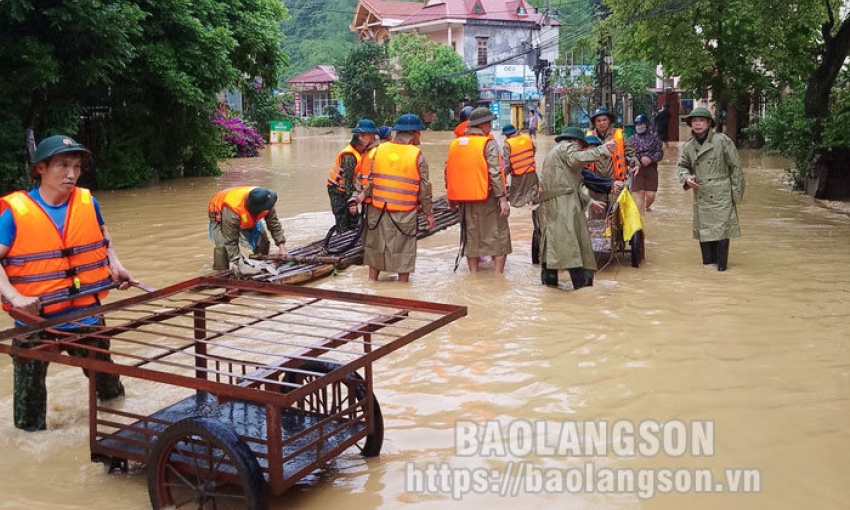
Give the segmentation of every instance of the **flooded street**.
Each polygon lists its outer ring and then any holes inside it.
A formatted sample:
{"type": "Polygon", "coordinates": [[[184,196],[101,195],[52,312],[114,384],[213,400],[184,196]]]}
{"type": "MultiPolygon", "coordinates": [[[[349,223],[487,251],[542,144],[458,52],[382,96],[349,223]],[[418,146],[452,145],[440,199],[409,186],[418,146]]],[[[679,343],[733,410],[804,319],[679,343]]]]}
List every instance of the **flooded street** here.
{"type": "MultiPolygon", "coordinates": [[[[660,166],[660,191],[652,212],[645,217],[647,261],[636,270],[623,258],[597,274],[594,287],[572,292],[542,287],[539,267],[530,264],[531,218],[529,209],[513,209],[510,218],[513,246],[503,278],[494,276],[489,261],[480,274],[469,275],[465,263],[453,274],[459,235],[457,226],[420,241],[417,268],[409,284],[367,281],[368,269],[359,265],[314,284],[318,287],[466,305],[470,315],[377,362],[375,385],[387,428],[382,456],[367,461],[351,450],[306,483],[272,500],[272,509],[534,509],[847,509],[850,499],[845,467],[850,465],[850,333],[850,219],[789,191],[781,173],[786,161],[741,150],[747,188],[739,213],[743,237],[732,240],[727,272],[701,265],[698,243],[691,236],[691,194],[682,191],[675,176],[676,148],[674,143],[660,166]],[[580,456],[542,449],[523,453],[521,437],[505,437],[524,428],[517,419],[536,429],[539,443],[557,447],[564,424],[613,423],[682,423],[682,428],[714,430],[705,455],[692,455],[692,440],[683,456],[669,450],[631,456],[616,447],[620,439],[607,437],[608,452],[580,456]],[[540,478],[572,468],[575,476],[594,470],[641,471],[658,479],[668,470],[677,473],[677,484],[667,491],[662,481],[618,493],[585,483],[540,478]],[[486,427],[504,433],[488,445],[508,443],[505,455],[455,454],[456,422],[486,427]],[[427,466],[452,470],[447,477],[488,473],[488,483],[456,494],[427,477],[427,466]],[[708,469],[714,475],[707,494],[685,484],[686,474],[708,469]],[[736,482],[748,482],[750,493],[731,493],[736,482]]],[[[139,190],[95,192],[122,262],[140,281],[158,288],[211,271],[212,261],[206,206],[218,189],[244,184],[268,186],[280,194],[277,210],[291,248],[321,238],[333,222],[324,185],[333,159],[349,138],[347,130],[295,130],[292,144],[266,147],[261,158],[231,160],[221,177],[178,180],[139,190]]],[[[0,464],[0,509],[150,509],[145,472],[111,475],[89,460],[86,384],[79,369],[51,365],[49,378],[48,432],[26,433],[12,427],[12,359],[0,356],[0,446],[8,460],[0,464]]],[[[443,167],[451,132],[422,133],[436,196],[444,194],[443,167]]],[[[128,385],[126,401],[164,398],[145,394],[128,385]]],[[[538,168],[554,139],[538,138],[538,168]]],[[[4,313],[2,328],[12,325],[4,313]]]]}

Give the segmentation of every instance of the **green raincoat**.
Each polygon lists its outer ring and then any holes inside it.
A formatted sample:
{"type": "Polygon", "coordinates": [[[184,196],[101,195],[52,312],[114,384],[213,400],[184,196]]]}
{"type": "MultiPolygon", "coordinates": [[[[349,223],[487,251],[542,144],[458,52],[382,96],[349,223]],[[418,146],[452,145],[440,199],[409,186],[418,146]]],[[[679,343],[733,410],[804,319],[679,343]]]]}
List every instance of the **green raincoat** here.
{"type": "Polygon", "coordinates": [[[547,155],[543,163],[542,172],[539,214],[542,234],[540,249],[540,260],[549,269],[560,269],[583,268],[595,271],[596,264],[586,220],[585,210],[591,201],[588,191],[582,184],[581,169],[589,162],[601,160],[610,154],[604,145],[582,152],[574,140],[566,139],[556,144],[547,155]]]}
{"type": "Polygon", "coordinates": [[[709,130],[706,140],[701,145],[694,139],[689,140],[682,148],[678,162],[678,176],[680,183],[684,184],[689,175],[695,175],[699,188],[694,190],[693,223],[693,237],[701,242],[716,241],[740,236],[738,217],[736,207],[742,198],[745,186],[741,163],[734,142],[726,135],[709,130]]]}

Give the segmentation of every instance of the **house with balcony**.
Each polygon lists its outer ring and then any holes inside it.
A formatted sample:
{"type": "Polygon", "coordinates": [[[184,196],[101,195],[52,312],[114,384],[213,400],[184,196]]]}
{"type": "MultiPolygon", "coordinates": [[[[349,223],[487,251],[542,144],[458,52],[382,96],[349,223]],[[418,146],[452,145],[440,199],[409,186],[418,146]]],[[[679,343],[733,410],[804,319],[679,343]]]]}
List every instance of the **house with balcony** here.
{"type": "Polygon", "coordinates": [[[477,71],[480,98],[498,115],[500,124],[513,123],[518,126],[522,125],[529,106],[539,107],[542,92],[538,86],[541,68],[555,61],[558,51],[560,23],[553,19],[549,19],[524,0],[426,0],[419,2],[397,2],[378,0],[359,0],[351,28],[361,40],[384,41],[398,33],[413,32],[422,35],[434,42],[452,47],[468,67],[477,71]]]}
{"type": "Polygon", "coordinates": [[[299,117],[310,117],[323,114],[326,107],[331,106],[340,109],[339,101],[332,97],[331,86],[339,80],[334,66],[319,65],[287,81],[294,94],[295,114],[299,117]]]}

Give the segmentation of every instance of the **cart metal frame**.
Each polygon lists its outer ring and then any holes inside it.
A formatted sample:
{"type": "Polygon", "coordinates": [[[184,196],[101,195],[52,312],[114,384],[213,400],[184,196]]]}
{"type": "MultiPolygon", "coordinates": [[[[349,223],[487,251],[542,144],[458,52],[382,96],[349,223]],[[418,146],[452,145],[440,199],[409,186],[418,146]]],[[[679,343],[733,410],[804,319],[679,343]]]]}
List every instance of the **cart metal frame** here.
{"type": "MultiPolygon", "coordinates": [[[[204,470],[204,478],[237,485],[256,482],[243,474],[246,452],[254,458],[269,492],[276,496],[353,445],[365,440],[364,455],[378,455],[384,435],[379,405],[373,394],[372,362],[466,315],[466,307],[403,299],[207,276],[195,278],[169,287],[83,311],[0,332],[0,352],[22,359],[33,359],[81,367],[89,372],[89,438],[92,460],[120,467],[131,461],[148,465],[149,488],[154,509],[169,504],[168,483],[162,479],[172,473],[180,479],[204,470]],[[143,381],[159,391],[183,393],[175,404],[155,410],[125,409],[139,398],[118,406],[97,401],[93,372],[109,373],[143,381]],[[93,316],[103,316],[105,324],[86,334],[56,330],[57,326],[93,316]],[[99,349],[85,342],[92,339],[109,339],[112,361],[99,361],[93,358],[99,349]],[[47,331],[56,336],[25,350],[12,341],[31,341],[32,334],[47,331]],[[70,346],[88,346],[89,358],[72,357],[63,351],[70,346]],[[211,458],[221,452],[227,453],[225,461],[211,458]],[[168,445],[157,445],[166,436],[168,445]]],[[[199,508],[204,507],[204,498],[214,499],[215,490],[195,497],[199,508]]],[[[249,502],[246,508],[265,508],[263,497],[249,502]]]]}

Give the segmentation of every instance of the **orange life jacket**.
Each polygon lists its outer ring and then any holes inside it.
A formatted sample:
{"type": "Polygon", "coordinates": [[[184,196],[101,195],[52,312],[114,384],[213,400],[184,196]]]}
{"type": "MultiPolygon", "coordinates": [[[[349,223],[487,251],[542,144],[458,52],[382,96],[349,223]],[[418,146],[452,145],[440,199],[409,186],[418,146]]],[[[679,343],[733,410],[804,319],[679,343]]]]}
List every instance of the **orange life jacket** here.
{"type": "Polygon", "coordinates": [[[380,209],[385,208],[392,212],[405,212],[415,210],[419,205],[420,176],[418,166],[421,150],[414,145],[400,144],[391,142],[380,146],[380,150],[375,150],[372,154],[374,161],[372,168],[372,205],[380,209]]]}
{"type": "MultiPolygon", "coordinates": [[[[454,201],[485,201],[489,193],[489,175],[485,152],[486,145],[490,140],[494,140],[492,134],[486,136],[478,135],[464,136],[453,140],[450,144],[446,166],[446,182],[448,199],[454,201]]],[[[501,159],[499,154],[499,168],[503,186],[505,185],[505,177],[501,159]]]]}
{"type": "MultiPolygon", "coordinates": [[[[358,169],[358,177],[360,181],[362,189],[366,189],[369,185],[368,177],[373,165],[374,156],[378,146],[375,146],[362,156],[358,169]]],[[[371,196],[364,199],[367,204],[372,202],[371,196]]]]}
{"type": "Polygon", "coordinates": [[[344,155],[349,154],[353,155],[357,162],[354,173],[356,177],[360,172],[361,162],[362,156],[360,152],[356,150],[353,146],[349,144],[338,154],[332,166],[332,168],[329,174],[327,185],[329,187],[335,187],[341,192],[345,192],[342,164],[342,159],[344,155]]]}
{"type": "Polygon", "coordinates": [[[468,126],[469,122],[468,120],[462,122],[454,129],[454,133],[457,138],[464,136],[466,130],[468,126]]]}
{"type": "Polygon", "coordinates": [[[535,153],[533,142],[529,136],[525,134],[505,139],[505,143],[510,147],[510,162],[512,175],[522,175],[536,170],[535,153]]]}
{"type": "MultiPolygon", "coordinates": [[[[2,263],[11,283],[24,296],[38,296],[43,302],[67,298],[82,292],[88,292],[92,294],[41,306],[44,314],[53,314],[69,308],[82,308],[96,304],[108,295],[108,290],[92,293],[99,289],[105,289],[112,284],[108,266],[107,243],[103,236],[90,190],[75,187],[69,199],[62,235],[48,213],[25,192],[15,192],[3,197],[3,209],[11,209],[16,227],[16,236],[2,263]]],[[[10,306],[4,302],[4,310],[10,310],[10,306]]]]}
{"type": "Polygon", "coordinates": [[[214,195],[209,204],[208,210],[211,220],[221,224],[222,219],[221,214],[223,208],[226,207],[230,209],[238,215],[240,219],[240,229],[250,229],[254,227],[256,223],[267,216],[269,212],[268,209],[255,216],[249,213],[245,205],[248,194],[257,186],[240,186],[219,191],[214,195]]]}
{"type": "MultiPolygon", "coordinates": [[[[625,145],[623,128],[616,128],[613,133],[613,138],[615,142],[616,146],[614,153],[611,154],[612,161],[613,175],[614,179],[622,181],[625,180],[627,173],[627,163],[625,153],[625,145]]],[[[586,132],[586,136],[597,136],[600,140],[605,141],[598,134],[595,129],[593,129],[586,132]]]]}

